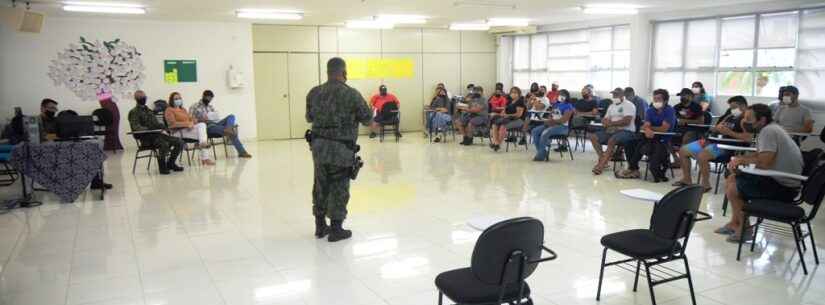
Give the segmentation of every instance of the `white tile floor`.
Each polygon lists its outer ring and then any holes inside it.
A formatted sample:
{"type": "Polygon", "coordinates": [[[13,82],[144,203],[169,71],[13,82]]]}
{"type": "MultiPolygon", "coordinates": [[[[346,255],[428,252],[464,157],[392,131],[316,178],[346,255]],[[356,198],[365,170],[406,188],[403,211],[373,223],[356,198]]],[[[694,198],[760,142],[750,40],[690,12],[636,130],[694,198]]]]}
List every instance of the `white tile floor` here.
{"type": "MultiPolygon", "coordinates": [[[[666,193],[670,185],[614,179],[609,171],[597,178],[590,174],[594,153],[575,153],[576,161],[560,161],[555,153],[550,163],[533,163],[524,151],[493,153],[484,146],[462,147],[455,144],[430,144],[412,132],[399,143],[362,140],[366,165],[353,188],[348,225],[355,233],[353,240],[332,244],[312,238],[312,217],[310,213],[311,159],[304,141],[249,143],[252,160],[219,157],[217,167],[194,167],[172,176],[160,176],[139,166],[136,176],[131,174],[132,151],[111,156],[106,164],[108,179],[116,188],[101,202],[88,192],[73,204],[58,204],[50,194],[40,194],[46,205],[0,216],[0,305],[116,304],[125,305],[198,304],[414,305],[437,303],[433,280],[440,271],[467,266],[478,233],[465,224],[470,217],[482,215],[533,216],[545,222],[547,245],[557,251],[560,259],[542,265],[529,280],[537,304],[594,304],[601,247],[598,240],[604,233],[647,226],[652,205],[623,197],[618,190],[639,187],[666,193]]],[[[812,273],[804,277],[793,244],[778,237],[759,238],[756,253],[745,252],[742,262],[735,261],[735,247],[711,232],[728,219],[720,214],[722,195],[707,195],[701,207],[716,216],[714,220],[698,224],[688,250],[699,304],[825,304],[825,272],[814,265],[811,252],[805,253],[812,273]]],[[[601,304],[650,304],[644,281],[638,293],[632,293],[632,275],[608,268],[601,304]]],[[[691,304],[685,281],[655,287],[660,304],[691,304]]],[[[17,197],[18,187],[0,188],[3,199],[17,197]]],[[[815,222],[815,233],[825,241],[825,220],[815,222]]]]}

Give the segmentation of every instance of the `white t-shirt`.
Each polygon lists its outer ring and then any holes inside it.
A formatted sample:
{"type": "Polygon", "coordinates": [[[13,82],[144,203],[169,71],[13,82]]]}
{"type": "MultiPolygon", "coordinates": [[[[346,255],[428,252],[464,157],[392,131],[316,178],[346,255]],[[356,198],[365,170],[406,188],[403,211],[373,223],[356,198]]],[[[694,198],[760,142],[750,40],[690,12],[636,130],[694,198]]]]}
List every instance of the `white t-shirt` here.
{"type": "Polygon", "coordinates": [[[619,104],[611,104],[608,108],[606,116],[610,122],[614,122],[622,120],[625,117],[630,116],[631,119],[626,126],[620,128],[626,130],[633,132],[635,131],[635,127],[634,123],[636,111],[635,107],[632,102],[624,101],[619,104]]]}
{"type": "Polygon", "coordinates": [[[541,103],[545,105],[545,110],[549,110],[550,108],[550,103],[549,99],[545,96],[542,96],[538,98],[541,103]]]}

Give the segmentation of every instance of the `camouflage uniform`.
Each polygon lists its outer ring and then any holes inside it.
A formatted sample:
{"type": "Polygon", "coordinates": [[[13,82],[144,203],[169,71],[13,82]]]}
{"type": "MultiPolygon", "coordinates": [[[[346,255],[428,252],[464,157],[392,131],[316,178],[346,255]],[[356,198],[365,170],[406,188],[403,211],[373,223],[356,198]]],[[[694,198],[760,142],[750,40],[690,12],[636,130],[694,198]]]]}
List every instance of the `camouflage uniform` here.
{"type": "Polygon", "coordinates": [[[334,80],[329,81],[312,89],[308,94],[306,100],[307,105],[306,118],[311,125],[312,132],[315,137],[311,145],[314,167],[313,204],[313,215],[320,217],[326,216],[333,220],[343,221],[346,217],[350,183],[349,173],[353,163],[355,152],[347,145],[338,141],[350,142],[354,145],[358,136],[358,122],[367,127],[372,118],[371,110],[359,92],[342,82],[334,80]]]}
{"type": "MultiPolygon", "coordinates": [[[[157,149],[159,154],[158,158],[160,162],[167,162],[167,155],[169,160],[176,160],[181,151],[183,144],[181,139],[161,133],[152,133],[148,134],[136,135],[139,140],[144,141],[157,149]]],[[[146,105],[139,105],[130,110],[128,117],[132,131],[156,130],[161,129],[166,129],[166,126],[158,121],[153,112],[146,105]]]]}

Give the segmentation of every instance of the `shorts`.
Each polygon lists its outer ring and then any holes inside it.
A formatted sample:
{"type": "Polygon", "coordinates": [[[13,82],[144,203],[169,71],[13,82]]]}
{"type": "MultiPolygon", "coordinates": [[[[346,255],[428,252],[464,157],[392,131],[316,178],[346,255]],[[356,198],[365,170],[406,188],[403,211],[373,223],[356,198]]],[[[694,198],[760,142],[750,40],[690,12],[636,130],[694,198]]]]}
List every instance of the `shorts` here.
{"type": "Polygon", "coordinates": [[[746,200],[763,199],[773,200],[790,203],[794,201],[799,192],[799,189],[785,186],[779,183],[771,177],[754,175],[745,173],[738,173],[736,176],[736,187],[741,197],[746,200]]]}
{"type": "Polygon", "coordinates": [[[475,126],[480,126],[485,125],[488,123],[488,119],[486,116],[482,116],[466,114],[460,118],[460,122],[464,125],[468,125],[469,124],[475,126]]]}
{"type": "Polygon", "coordinates": [[[700,146],[700,141],[694,141],[684,146],[693,156],[695,159],[703,151],[705,151],[711,155],[712,159],[717,159],[724,156],[727,156],[728,153],[725,150],[719,149],[717,144],[711,143],[707,144],[704,148],[700,146]]]}
{"type": "Polygon", "coordinates": [[[606,130],[602,130],[595,133],[599,143],[603,145],[606,145],[610,139],[614,139],[615,142],[620,145],[625,145],[631,142],[636,138],[634,133],[627,130],[622,130],[616,131],[611,133],[606,130]]]}

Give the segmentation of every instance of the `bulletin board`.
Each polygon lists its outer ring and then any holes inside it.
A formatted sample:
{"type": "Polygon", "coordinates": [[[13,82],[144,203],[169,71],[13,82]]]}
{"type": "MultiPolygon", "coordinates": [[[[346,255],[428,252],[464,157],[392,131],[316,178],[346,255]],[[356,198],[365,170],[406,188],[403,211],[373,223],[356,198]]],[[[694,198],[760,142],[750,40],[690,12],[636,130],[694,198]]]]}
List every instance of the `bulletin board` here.
{"type": "Polygon", "coordinates": [[[164,78],[166,83],[170,84],[174,84],[182,82],[197,82],[197,64],[196,60],[164,60],[164,78]]]}

